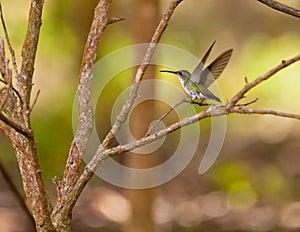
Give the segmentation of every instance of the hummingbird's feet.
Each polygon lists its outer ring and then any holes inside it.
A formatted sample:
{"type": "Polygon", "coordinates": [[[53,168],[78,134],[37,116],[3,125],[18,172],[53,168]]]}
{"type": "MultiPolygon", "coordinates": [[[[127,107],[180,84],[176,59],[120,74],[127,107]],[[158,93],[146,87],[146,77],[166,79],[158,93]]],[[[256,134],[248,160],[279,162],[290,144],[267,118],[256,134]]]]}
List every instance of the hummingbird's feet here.
{"type": "Polygon", "coordinates": [[[205,99],[201,99],[201,101],[197,101],[193,99],[189,100],[191,99],[188,99],[184,101],[191,104],[195,104],[199,106],[209,106],[212,104],[204,103],[205,99]]]}
{"type": "Polygon", "coordinates": [[[205,99],[204,101],[203,99],[200,101],[190,100],[184,101],[191,104],[194,104],[200,106],[216,107],[224,107],[224,105],[222,104],[216,104],[204,102],[207,100],[205,99]]]}

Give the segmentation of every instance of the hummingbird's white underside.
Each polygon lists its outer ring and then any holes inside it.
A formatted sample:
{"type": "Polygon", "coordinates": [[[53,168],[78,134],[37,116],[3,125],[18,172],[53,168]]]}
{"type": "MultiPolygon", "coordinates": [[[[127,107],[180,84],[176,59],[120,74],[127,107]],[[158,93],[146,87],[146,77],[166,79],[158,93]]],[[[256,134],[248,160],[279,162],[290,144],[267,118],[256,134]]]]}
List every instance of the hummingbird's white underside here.
{"type": "Polygon", "coordinates": [[[188,88],[187,89],[187,85],[189,85],[189,84],[188,82],[185,86],[185,80],[184,80],[178,75],[177,75],[183,88],[188,95],[191,96],[192,96],[192,100],[195,100],[196,98],[201,100],[205,100],[206,99],[204,95],[200,92],[198,92],[193,88],[192,87],[188,88]]]}

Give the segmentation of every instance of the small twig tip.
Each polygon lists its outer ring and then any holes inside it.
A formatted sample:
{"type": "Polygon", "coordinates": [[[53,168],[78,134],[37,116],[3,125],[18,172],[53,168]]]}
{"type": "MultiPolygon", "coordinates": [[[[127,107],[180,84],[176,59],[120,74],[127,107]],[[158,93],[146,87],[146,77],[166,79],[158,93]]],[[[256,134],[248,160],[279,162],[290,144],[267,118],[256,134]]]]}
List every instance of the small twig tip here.
{"type": "Polygon", "coordinates": [[[111,24],[121,21],[125,20],[125,18],[121,18],[113,17],[112,18],[108,18],[107,24],[111,24]]]}

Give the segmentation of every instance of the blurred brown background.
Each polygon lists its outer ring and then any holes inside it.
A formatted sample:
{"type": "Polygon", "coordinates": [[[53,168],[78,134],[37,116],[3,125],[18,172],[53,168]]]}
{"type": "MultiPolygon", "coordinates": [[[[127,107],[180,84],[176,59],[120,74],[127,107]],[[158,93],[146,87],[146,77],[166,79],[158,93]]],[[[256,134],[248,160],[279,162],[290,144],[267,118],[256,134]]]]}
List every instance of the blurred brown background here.
{"type": "MultiPolygon", "coordinates": [[[[198,168],[209,139],[210,132],[209,119],[201,122],[201,134],[198,151],[193,160],[185,170],[171,181],[153,190],[142,192],[138,201],[148,194],[148,215],[144,223],[154,224],[158,231],[300,231],[300,185],[299,122],[295,120],[266,116],[229,115],[227,123],[226,139],[217,161],[209,171],[202,176],[198,175],[198,168]]],[[[179,5],[160,42],[178,47],[200,57],[213,40],[218,40],[212,55],[212,59],[227,48],[234,48],[233,57],[218,83],[225,99],[229,99],[243,86],[245,75],[251,81],[274,66],[300,52],[300,20],[275,11],[255,1],[217,0],[185,0],[179,5]]],[[[41,33],[36,66],[34,91],[41,90],[40,97],[33,113],[33,121],[44,178],[54,198],[55,187],[51,180],[55,176],[61,177],[72,136],[72,111],[82,52],[96,1],[72,0],[53,0],[45,2],[41,33]]],[[[95,176],[84,191],[74,211],[73,231],[134,231],[128,225],[131,210],[135,203],[130,191],[110,185],[95,176]]],[[[99,46],[99,59],[117,49],[139,42],[148,42],[147,37],[151,35],[159,18],[169,1],[113,0],[110,16],[125,17],[126,20],[110,26],[106,30],[99,46]],[[157,18],[147,26],[147,16],[157,18]],[[143,28],[145,37],[141,40],[138,39],[143,28]],[[145,21],[144,27],[137,23],[137,19],[145,21]]],[[[259,97],[259,101],[252,107],[274,109],[289,112],[299,113],[299,100],[300,64],[295,63],[249,93],[247,99],[259,97]]],[[[97,105],[96,120],[100,140],[110,128],[111,107],[118,94],[128,87],[134,70],[129,70],[120,74],[108,84],[97,105]]],[[[0,175],[0,231],[30,231],[29,221],[17,204],[12,193],[0,175]]],[[[25,33],[29,1],[3,0],[2,5],[9,33],[18,58],[21,52],[22,43],[25,33]]],[[[20,179],[13,152],[6,138],[0,133],[0,160],[21,189],[20,179]]],[[[168,138],[159,151],[141,162],[160,163],[167,159],[177,145],[179,132],[168,138]]],[[[150,76],[168,81],[179,86],[179,80],[159,73],[154,67],[150,76]]],[[[162,114],[168,108],[164,105],[156,104],[154,118],[162,114]]],[[[300,1],[281,0],[282,2],[300,9],[300,1]]],[[[126,162],[124,156],[116,158],[121,162],[126,162]]]]}

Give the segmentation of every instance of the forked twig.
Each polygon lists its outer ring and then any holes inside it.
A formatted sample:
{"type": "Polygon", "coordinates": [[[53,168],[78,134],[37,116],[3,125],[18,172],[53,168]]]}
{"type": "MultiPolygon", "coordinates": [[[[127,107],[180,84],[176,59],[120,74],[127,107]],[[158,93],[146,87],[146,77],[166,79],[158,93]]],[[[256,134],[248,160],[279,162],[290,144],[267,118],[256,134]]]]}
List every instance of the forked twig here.
{"type": "Polygon", "coordinates": [[[284,60],[279,64],[264,74],[260,76],[251,82],[246,82],[245,86],[232,98],[230,102],[228,102],[226,107],[229,109],[230,108],[234,107],[237,103],[239,101],[243,98],[244,98],[245,94],[259,84],[264,81],[268,79],[286,67],[300,60],[300,54],[297,55],[287,60],[284,60]]]}
{"type": "Polygon", "coordinates": [[[19,75],[16,61],[15,52],[13,48],[12,47],[8,34],[6,26],[4,19],[2,10],[2,6],[0,2],[0,13],[1,23],[4,31],[6,42],[7,40],[7,43],[11,56],[13,67],[16,77],[20,76],[19,75]]]}
{"type": "Polygon", "coordinates": [[[112,18],[108,18],[107,25],[110,24],[111,24],[121,21],[125,20],[125,18],[111,17],[112,18]]]}
{"type": "Polygon", "coordinates": [[[129,92],[129,96],[111,129],[102,143],[98,148],[95,154],[89,164],[85,167],[83,172],[80,177],[77,181],[75,187],[73,188],[67,203],[64,206],[63,211],[67,212],[72,209],[84,187],[88,180],[92,177],[94,172],[100,164],[102,160],[106,159],[108,156],[104,155],[103,151],[110,145],[116,134],[119,130],[121,126],[125,121],[132,107],[137,96],[137,92],[139,87],[139,83],[147,68],[154,53],[156,47],[163,33],[166,28],[171,17],[175,9],[179,4],[183,0],[172,0],[169,5],[168,9],[163,15],[161,20],[158,26],[155,31],[142,63],[137,70],[134,80],[129,92]]]}
{"type": "Polygon", "coordinates": [[[234,106],[240,107],[244,107],[252,104],[258,101],[259,98],[256,98],[248,102],[241,104],[237,104],[234,106]]]}
{"type": "Polygon", "coordinates": [[[159,41],[163,33],[166,28],[171,17],[176,8],[183,0],[172,0],[170,3],[168,8],[163,15],[160,22],[155,31],[147,50],[141,65],[138,67],[133,83],[130,88],[129,95],[126,101],[116,119],[111,129],[103,141],[101,145],[102,149],[108,147],[121,127],[125,121],[132,107],[137,96],[138,88],[139,88],[139,84],[151,60],[156,48],[159,41]]]}
{"type": "MultiPolygon", "coordinates": [[[[3,40],[1,39],[0,43],[1,53],[1,63],[2,61],[1,68],[2,74],[5,78],[5,80],[0,80],[1,82],[5,83],[6,92],[2,103],[0,108],[0,112],[1,112],[8,98],[10,90],[12,89],[15,93],[19,101],[21,107],[24,107],[23,100],[20,93],[17,89],[15,89],[12,83],[12,73],[11,69],[9,69],[8,65],[8,61],[5,57],[4,44],[3,40]]],[[[1,2],[0,4],[0,18],[1,22],[4,32],[5,37],[9,50],[11,57],[13,68],[14,73],[16,78],[19,79],[19,74],[16,61],[15,52],[10,41],[3,14],[1,2]]],[[[23,114],[24,118],[26,117],[23,114]]]]}
{"type": "Polygon", "coordinates": [[[172,106],[171,105],[170,109],[166,112],[157,120],[152,124],[145,136],[149,136],[155,127],[165,118],[176,108],[180,105],[185,102],[185,103],[194,104],[200,106],[210,106],[215,104],[202,103],[204,102],[204,100],[200,101],[191,100],[187,97],[186,97],[184,98],[172,106]]]}
{"type": "Polygon", "coordinates": [[[149,136],[154,128],[165,118],[176,108],[183,103],[186,102],[187,97],[184,98],[169,108],[170,109],[166,112],[157,120],[152,124],[145,136],[149,136]]]}
{"type": "MultiPolygon", "coordinates": [[[[23,102],[20,94],[18,90],[12,86],[11,87],[11,88],[18,98],[18,101],[19,99],[21,106],[23,103],[23,102]]],[[[9,84],[4,80],[0,79],[0,82],[4,83],[5,85],[9,84]]]]}

